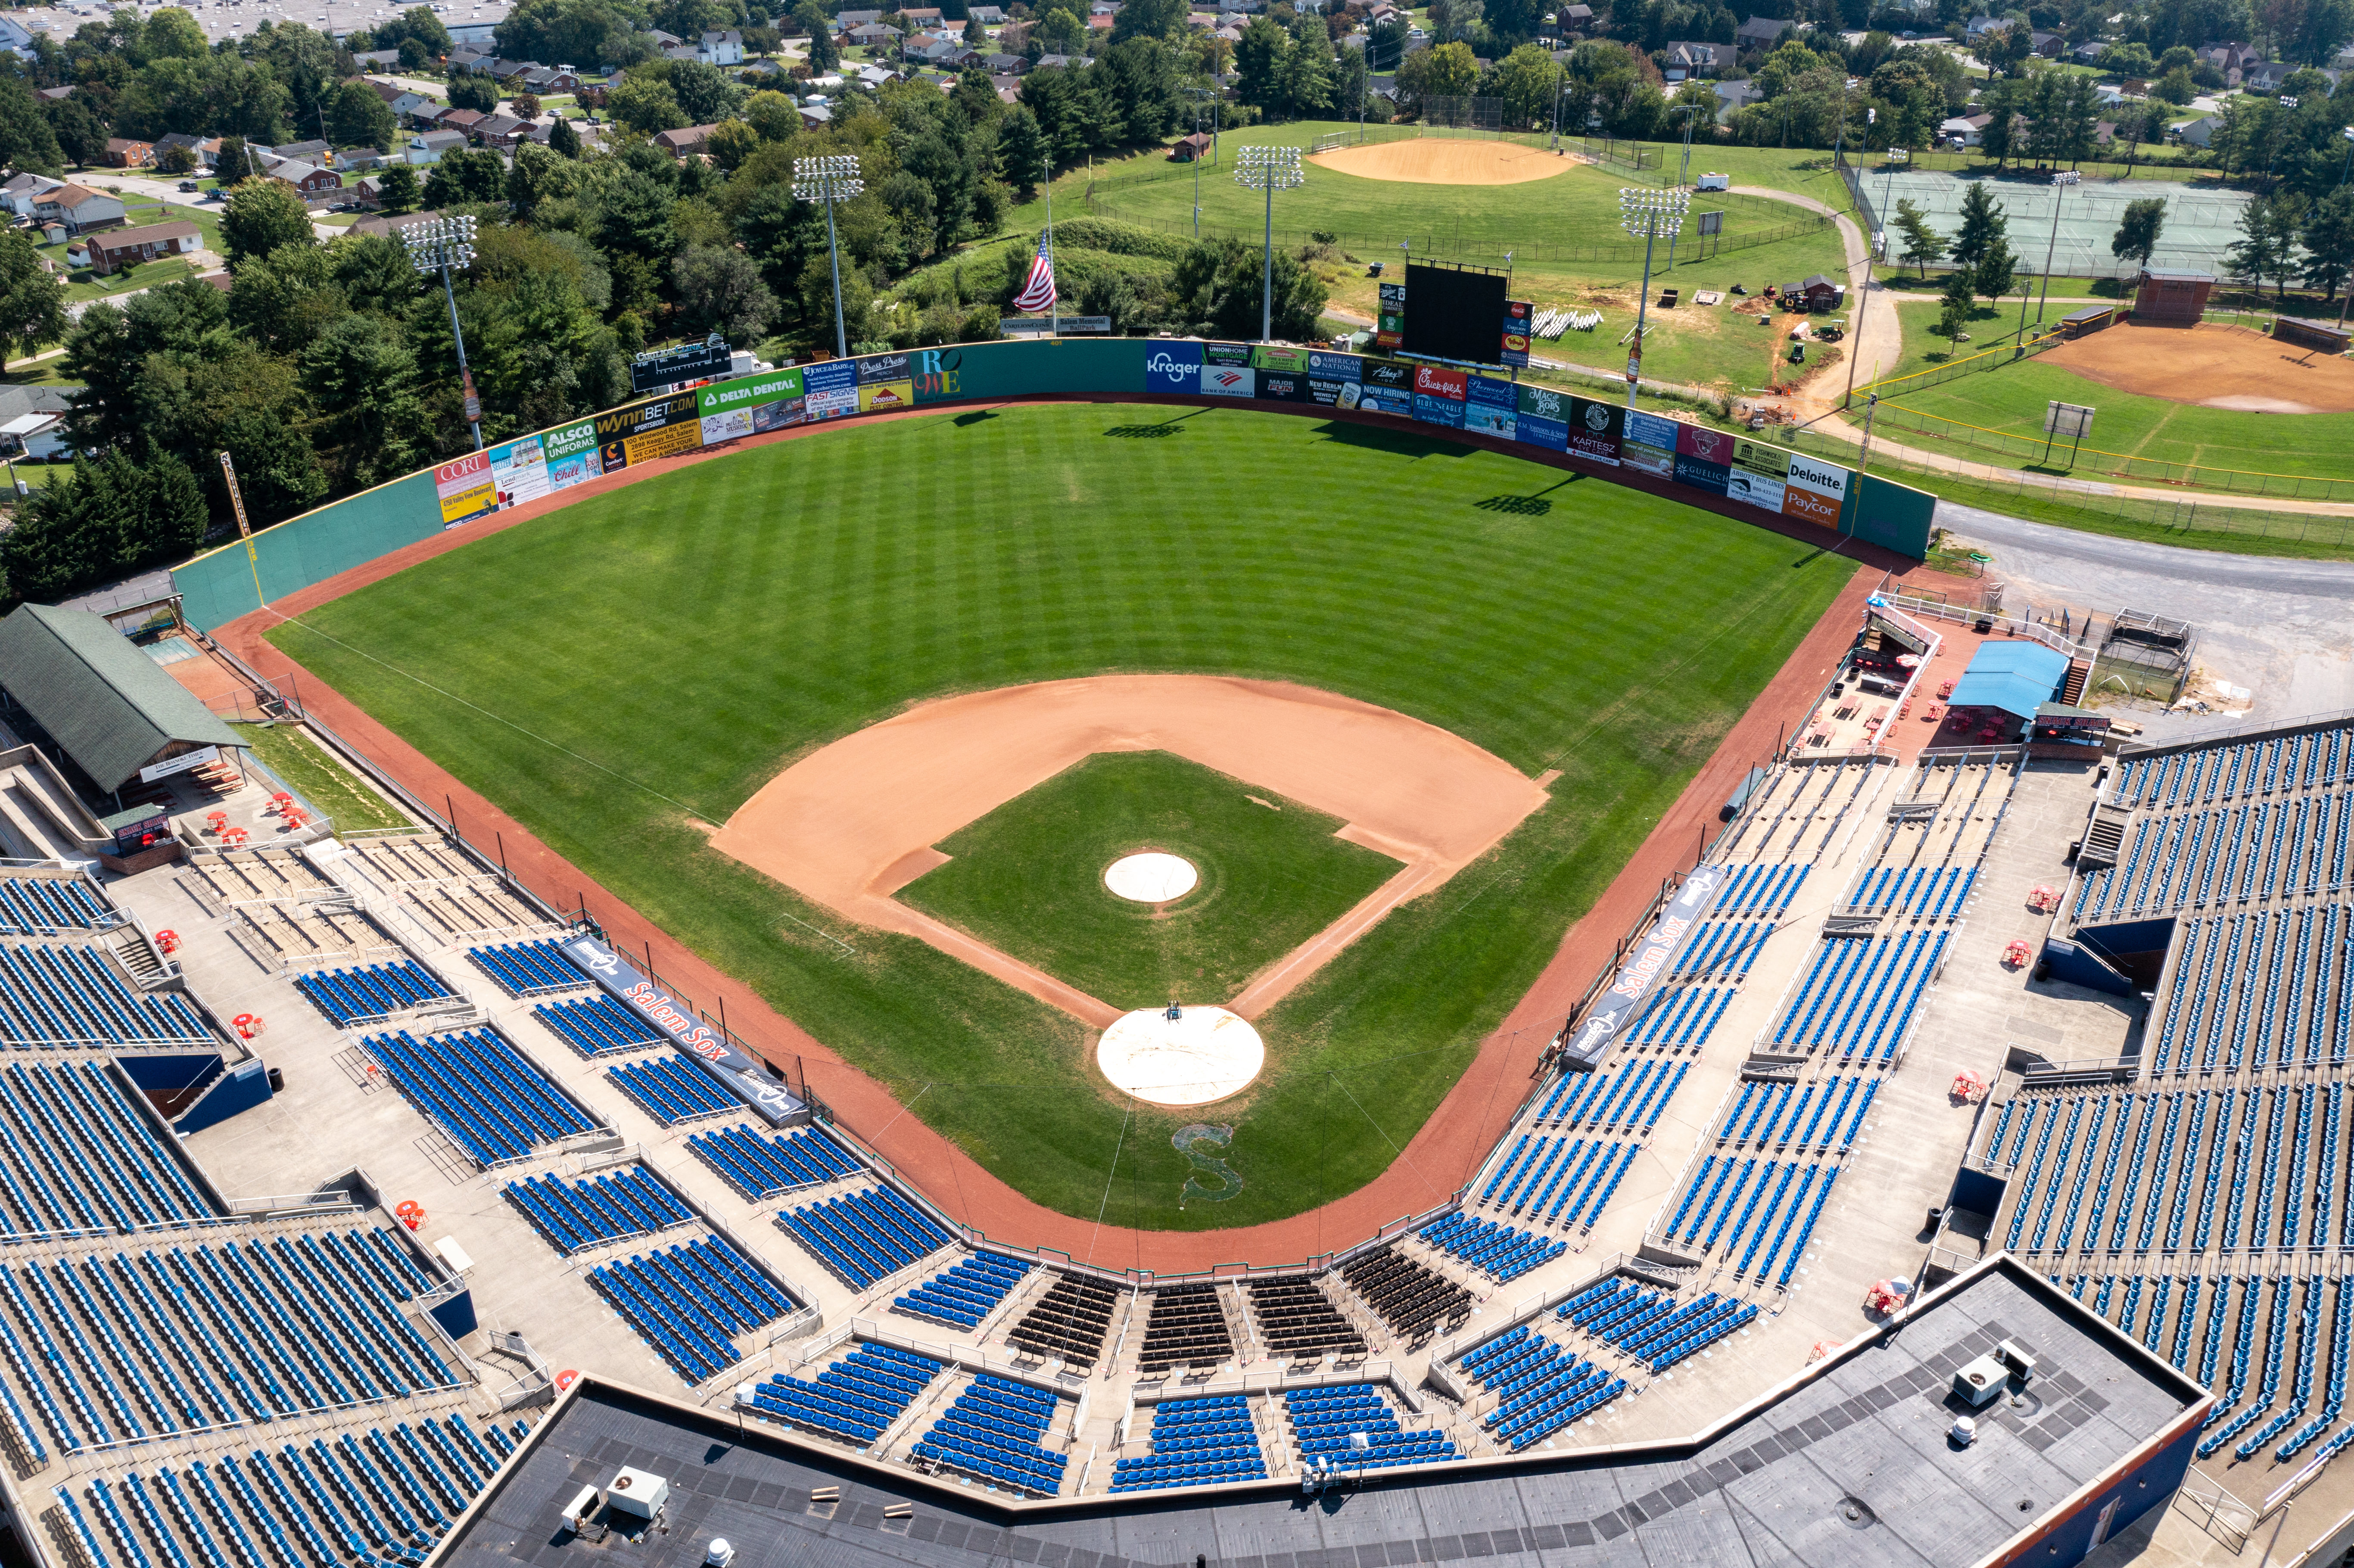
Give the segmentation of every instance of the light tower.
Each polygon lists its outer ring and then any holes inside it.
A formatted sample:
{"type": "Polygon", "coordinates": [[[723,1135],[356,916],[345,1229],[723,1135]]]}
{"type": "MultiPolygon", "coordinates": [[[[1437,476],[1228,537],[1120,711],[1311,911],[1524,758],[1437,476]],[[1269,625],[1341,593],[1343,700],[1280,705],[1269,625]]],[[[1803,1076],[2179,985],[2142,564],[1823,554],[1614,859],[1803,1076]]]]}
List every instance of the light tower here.
{"type": "Polygon", "coordinates": [[[400,233],[414,267],[421,274],[429,275],[438,270],[443,283],[463,391],[465,411],[478,452],[485,447],[480,426],[480,403],[472,383],[451,282],[451,269],[464,270],[472,262],[476,219],[462,215],[408,225],[400,233]]]}
{"type": "Polygon", "coordinates": [[[794,167],[794,196],[802,202],[823,202],[826,210],[837,334],[837,356],[848,358],[843,311],[834,214],[834,204],[859,196],[864,189],[856,157],[849,155],[828,155],[799,159],[794,167]]]}
{"type": "Polygon", "coordinates": [[[1640,235],[1647,242],[1638,322],[1628,363],[1628,407],[1632,410],[1637,405],[1644,324],[1647,317],[1650,270],[1655,239],[1663,232],[1671,238],[1679,233],[1689,205],[1689,194],[1681,188],[1664,190],[1643,187],[1624,187],[1619,194],[1622,227],[1631,235],[1640,235]]]}
{"type": "Polygon", "coordinates": [[[1295,188],[1304,184],[1299,148],[1292,146],[1282,147],[1257,145],[1241,148],[1235,178],[1242,186],[1266,191],[1265,255],[1263,281],[1262,342],[1271,339],[1272,275],[1272,197],[1275,190],[1295,188]]]}

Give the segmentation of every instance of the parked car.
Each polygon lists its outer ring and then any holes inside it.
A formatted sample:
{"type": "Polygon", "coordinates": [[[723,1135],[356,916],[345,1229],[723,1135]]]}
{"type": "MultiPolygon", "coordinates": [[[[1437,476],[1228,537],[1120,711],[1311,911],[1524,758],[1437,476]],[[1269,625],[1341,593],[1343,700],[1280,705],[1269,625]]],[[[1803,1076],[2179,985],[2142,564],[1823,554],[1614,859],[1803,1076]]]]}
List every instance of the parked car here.
{"type": "Polygon", "coordinates": [[[195,193],[200,188],[198,183],[193,180],[183,180],[177,184],[177,191],[184,193],[195,193]]]}

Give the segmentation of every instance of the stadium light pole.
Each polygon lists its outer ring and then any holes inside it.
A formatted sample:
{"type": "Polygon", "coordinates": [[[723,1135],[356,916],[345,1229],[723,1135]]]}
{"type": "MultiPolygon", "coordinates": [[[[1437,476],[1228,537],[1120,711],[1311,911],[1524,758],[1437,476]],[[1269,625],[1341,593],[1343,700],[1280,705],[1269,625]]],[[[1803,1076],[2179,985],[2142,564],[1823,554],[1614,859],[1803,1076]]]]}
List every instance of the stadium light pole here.
{"type": "Polygon", "coordinates": [[[444,286],[458,366],[463,388],[465,409],[477,451],[485,449],[480,424],[480,405],[472,383],[454,296],[451,270],[472,265],[476,221],[472,216],[430,219],[407,227],[400,234],[415,270],[427,276],[438,270],[444,286]]]}
{"type": "Polygon", "coordinates": [[[1240,149],[1235,178],[1239,185],[1266,192],[1266,206],[1261,342],[1271,341],[1272,275],[1272,196],[1278,188],[1296,188],[1304,183],[1299,149],[1295,146],[1281,147],[1256,145],[1240,149]]]}
{"type": "Polygon", "coordinates": [[[2344,186],[2349,171],[2354,171],[2354,125],[2341,127],[2340,134],[2349,143],[2348,154],[2341,166],[2340,188],[2344,186]]]}
{"type": "MultiPolygon", "coordinates": [[[[1193,215],[1194,238],[1198,240],[1200,234],[1201,207],[1200,177],[1203,151],[1196,144],[1191,160],[1193,164],[1194,189],[1193,215]]],[[[1194,99],[1195,135],[1202,132],[1200,109],[1211,96],[1207,89],[1195,87],[1186,89],[1188,95],[1194,99]]]]}
{"type": "MultiPolygon", "coordinates": [[[[2064,190],[2078,184],[2080,177],[2075,170],[2054,170],[2051,177],[2054,189],[2054,209],[2051,235],[2047,247],[2047,261],[2042,276],[2037,318],[2039,324],[2043,321],[2048,296],[2049,279],[2056,252],[2056,235],[2064,190]]],[[[2020,317],[2016,341],[2022,344],[2025,324],[2026,297],[2022,294],[2020,317]]]]}
{"type": "Polygon", "coordinates": [[[1646,253],[1638,318],[1628,369],[1628,408],[1636,408],[1639,384],[1639,365],[1648,307],[1650,270],[1655,238],[1663,228],[1672,236],[1679,232],[1689,204],[1689,193],[1681,189],[1659,190],[1643,187],[1622,187],[1619,193],[1622,228],[1631,235],[1641,234],[1646,239],[1646,253]]]}
{"type": "Polygon", "coordinates": [[[843,317],[834,215],[834,203],[854,198],[864,191],[856,157],[849,155],[828,155],[800,159],[793,169],[795,198],[805,202],[822,201],[826,210],[837,334],[837,356],[848,358],[843,317]]]}

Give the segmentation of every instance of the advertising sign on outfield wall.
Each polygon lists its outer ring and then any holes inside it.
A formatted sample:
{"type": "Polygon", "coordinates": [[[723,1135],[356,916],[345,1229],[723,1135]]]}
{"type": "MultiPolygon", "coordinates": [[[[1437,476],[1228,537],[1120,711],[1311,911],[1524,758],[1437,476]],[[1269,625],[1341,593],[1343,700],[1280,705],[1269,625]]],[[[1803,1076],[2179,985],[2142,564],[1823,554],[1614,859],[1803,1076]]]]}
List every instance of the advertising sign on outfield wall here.
{"type": "Polygon", "coordinates": [[[1499,362],[1508,366],[1525,367],[1529,365],[1531,331],[1534,313],[1532,303],[1526,302],[1506,301],[1499,362]]]}
{"type": "Polygon", "coordinates": [[[1197,342],[1169,342],[1152,344],[1145,358],[1145,390],[1194,395],[1201,389],[1204,365],[1203,345],[1197,342]]]}
{"type": "Polygon", "coordinates": [[[1257,395],[1257,374],[1250,366],[1249,345],[1206,344],[1203,345],[1204,364],[1199,381],[1199,390],[1203,395],[1247,398],[1257,395]]]}
{"type": "Polygon", "coordinates": [[[497,492],[489,455],[482,451],[435,468],[434,478],[444,528],[496,510],[497,492]]]}
{"type": "Polygon", "coordinates": [[[865,356],[856,360],[859,413],[904,410],[915,407],[911,356],[904,353],[865,356]]]}
{"type": "Polygon", "coordinates": [[[833,360],[803,367],[806,418],[812,422],[848,416],[858,412],[859,394],[857,372],[854,361],[833,360]]]}
{"type": "Polygon", "coordinates": [[[489,454],[497,494],[497,506],[503,510],[547,494],[550,489],[542,437],[535,435],[491,449],[489,454]]]}
{"type": "Polygon", "coordinates": [[[1619,461],[1623,465],[1663,477],[1672,477],[1676,447],[1678,422],[1638,410],[1625,412],[1619,461]]]}
{"type": "Polygon", "coordinates": [[[1463,427],[1469,379],[1465,372],[1440,366],[1417,364],[1414,370],[1414,416],[1417,420],[1458,429],[1463,427]]]}
{"type": "Polygon", "coordinates": [[[1577,455],[1597,462],[1617,465],[1621,461],[1627,411],[1622,405],[1581,397],[1569,398],[1569,450],[1577,455]]]}
{"type": "Polygon", "coordinates": [[[1359,405],[1362,409],[1385,414],[1411,417],[1414,411],[1414,367],[1402,362],[1367,360],[1363,366],[1359,405]]]}
{"type": "Polygon", "coordinates": [[[602,471],[598,436],[594,420],[584,420],[545,432],[540,440],[551,490],[561,490],[599,476],[602,471]]]}
{"type": "Polygon", "coordinates": [[[1468,376],[1463,429],[1507,440],[1515,439],[1518,409],[1518,390],[1515,384],[1508,380],[1474,374],[1468,376]]]}

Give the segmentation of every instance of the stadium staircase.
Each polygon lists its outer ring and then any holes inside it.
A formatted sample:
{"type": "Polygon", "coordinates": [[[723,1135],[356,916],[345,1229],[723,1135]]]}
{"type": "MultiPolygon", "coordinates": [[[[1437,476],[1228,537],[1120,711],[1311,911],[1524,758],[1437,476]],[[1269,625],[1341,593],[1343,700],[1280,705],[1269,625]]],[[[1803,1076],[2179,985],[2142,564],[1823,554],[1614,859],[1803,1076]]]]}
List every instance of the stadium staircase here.
{"type": "Polygon", "coordinates": [[[2088,683],[2092,671],[2092,662],[2080,658],[2072,658],[2061,698],[2062,703],[2070,705],[2077,705],[2082,697],[2088,683]]]}

